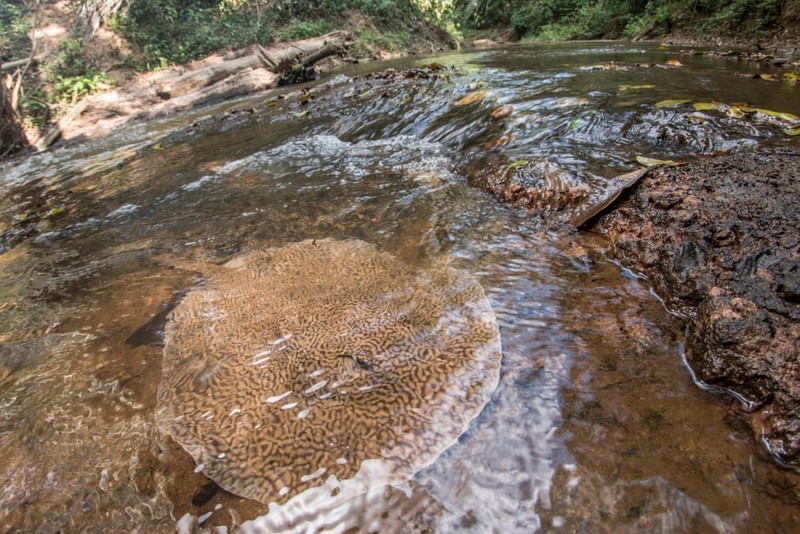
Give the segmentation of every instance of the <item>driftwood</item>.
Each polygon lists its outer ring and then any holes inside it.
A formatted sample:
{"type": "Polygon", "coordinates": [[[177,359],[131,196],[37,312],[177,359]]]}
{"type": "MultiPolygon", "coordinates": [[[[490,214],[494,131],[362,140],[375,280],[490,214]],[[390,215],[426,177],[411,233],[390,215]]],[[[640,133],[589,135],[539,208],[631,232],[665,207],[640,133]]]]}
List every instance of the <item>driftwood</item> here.
{"type": "Polygon", "coordinates": [[[348,32],[338,31],[320,37],[289,43],[280,43],[266,48],[259,46],[255,53],[187,72],[183,75],[157,86],[156,93],[163,99],[175,98],[215,84],[236,73],[261,67],[278,74],[298,62],[307,67],[327,57],[340,52],[352,41],[352,36],[348,32]]]}

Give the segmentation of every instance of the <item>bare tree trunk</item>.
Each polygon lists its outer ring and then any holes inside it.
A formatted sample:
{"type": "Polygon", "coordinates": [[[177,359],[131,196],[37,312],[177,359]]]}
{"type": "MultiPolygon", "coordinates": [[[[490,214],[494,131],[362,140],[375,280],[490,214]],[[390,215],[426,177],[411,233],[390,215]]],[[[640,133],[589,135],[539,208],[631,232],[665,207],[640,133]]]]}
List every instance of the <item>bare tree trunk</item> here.
{"type": "Polygon", "coordinates": [[[14,104],[15,96],[14,98],[13,79],[11,75],[4,79],[0,79],[0,159],[24,148],[29,144],[16,112],[14,104]]]}
{"type": "Polygon", "coordinates": [[[87,0],[81,4],[75,19],[75,27],[82,29],[87,36],[91,36],[102,26],[104,22],[118,13],[127,9],[129,0],[87,0]]]}

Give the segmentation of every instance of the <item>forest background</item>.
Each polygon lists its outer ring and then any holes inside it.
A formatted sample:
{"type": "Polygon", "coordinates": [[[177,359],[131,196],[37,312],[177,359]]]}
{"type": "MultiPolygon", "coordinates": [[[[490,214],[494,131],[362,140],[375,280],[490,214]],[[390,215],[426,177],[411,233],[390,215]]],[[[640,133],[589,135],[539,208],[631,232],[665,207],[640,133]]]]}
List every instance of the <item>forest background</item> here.
{"type": "Polygon", "coordinates": [[[707,44],[736,43],[758,48],[778,44],[797,47],[800,22],[800,0],[296,0],[0,0],[0,63],[4,80],[0,85],[0,159],[25,145],[25,132],[45,128],[83,96],[122,82],[136,73],[157,70],[199,59],[215,52],[253,45],[310,38],[338,29],[352,30],[356,39],[353,54],[355,58],[378,58],[389,54],[422,53],[466,45],[479,38],[507,40],[648,39],[678,38],[707,44]],[[53,26],[63,31],[47,33],[53,26]]]}

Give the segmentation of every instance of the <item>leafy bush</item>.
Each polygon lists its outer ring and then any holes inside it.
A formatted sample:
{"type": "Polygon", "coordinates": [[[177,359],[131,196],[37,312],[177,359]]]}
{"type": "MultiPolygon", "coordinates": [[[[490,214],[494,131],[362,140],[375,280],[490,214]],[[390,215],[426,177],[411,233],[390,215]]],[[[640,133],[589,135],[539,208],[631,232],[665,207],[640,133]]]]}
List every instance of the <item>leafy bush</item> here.
{"type": "Polygon", "coordinates": [[[48,58],[45,68],[46,76],[51,79],[82,76],[90,70],[90,66],[85,54],[84,42],[78,38],[68,38],[60,43],[55,54],[48,58]]]}
{"type": "Polygon", "coordinates": [[[29,50],[29,42],[27,34],[31,27],[31,10],[29,4],[23,0],[0,0],[0,60],[7,61],[18,59],[29,50]]]}
{"type": "Polygon", "coordinates": [[[711,16],[701,25],[701,29],[706,30],[722,29],[729,30],[748,24],[756,31],[765,31],[778,22],[787,0],[697,0],[704,11],[708,10],[711,16]]]}
{"type": "Polygon", "coordinates": [[[223,2],[208,0],[197,2],[186,0],[131,0],[128,11],[112,24],[120,34],[136,46],[142,55],[141,67],[147,70],[172,64],[191,61],[227,47],[241,47],[254,43],[268,43],[272,36],[272,15],[264,10],[260,2],[236,2],[229,0],[223,2]]]}
{"type": "Polygon", "coordinates": [[[335,29],[334,25],[327,21],[321,20],[306,22],[301,22],[291,26],[280,34],[280,38],[284,40],[296,40],[312,38],[331,32],[335,29]]]}
{"type": "Polygon", "coordinates": [[[62,100],[77,101],[80,97],[96,92],[100,83],[110,83],[105,73],[99,72],[94,72],[86,75],[67,77],[59,77],[54,85],[56,95],[58,100],[62,100]]]}
{"type": "Polygon", "coordinates": [[[371,17],[380,28],[396,32],[411,30],[422,21],[437,25],[445,29],[452,29],[453,0],[198,0],[130,0],[128,10],[109,23],[109,27],[123,36],[137,48],[141,56],[140,67],[148,70],[170,64],[188,62],[224,48],[239,48],[255,43],[266,44],[272,39],[276,28],[286,27],[279,37],[292,40],[318,36],[334,29],[345,18],[347,11],[358,11],[371,17]]]}

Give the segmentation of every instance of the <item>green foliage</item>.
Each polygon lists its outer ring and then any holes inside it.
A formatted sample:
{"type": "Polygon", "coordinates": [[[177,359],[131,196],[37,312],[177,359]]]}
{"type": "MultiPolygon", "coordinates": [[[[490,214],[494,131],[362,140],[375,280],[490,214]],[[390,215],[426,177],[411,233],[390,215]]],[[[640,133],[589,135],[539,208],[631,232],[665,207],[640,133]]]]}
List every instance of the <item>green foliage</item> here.
{"type": "Polygon", "coordinates": [[[30,45],[27,34],[32,25],[32,12],[31,5],[23,0],[0,0],[0,60],[7,61],[18,59],[29,51],[30,45]]]}
{"type": "Polygon", "coordinates": [[[268,43],[272,36],[272,10],[267,10],[265,2],[245,2],[204,0],[197,2],[186,0],[131,0],[128,12],[113,22],[111,26],[138,48],[142,57],[140,67],[145,70],[165,67],[170,64],[191,61],[227,47],[236,48],[255,43],[268,43]]]}
{"type": "Polygon", "coordinates": [[[135,46],[141,58],[139,67],[148,70],[193,60],[225,48],[239,48],[255,43],[268,44],[281,27],[280,38],[292,40],[318,36],[337,28],[346,19],[348,12],[360,12],[370,17],[380,29],[396,32],[411,31],[423,21],[453,32],[453,0],[199,0],[130,0],[128,11],[109,22],[109,27],[124,37],[135,46]]]}
{"type": "Polygon", "coordinates": [[[330,21],[320,20],[305,22],[300,22],[291,26],[280,33],[281,40],[296,40],[312,38],[334,31],[335,27],[330,21]]]}
{"type": "Polygon", "coordinates": [[[462,21],[475,27],[482,27],[510,25],[518,35],[539,39],[583,39],[605,37],[635,36],[648,29],[658,27],[667,31],[674,25],[682,25],[703,33],[713,32],[750,30],[763,31],[770,29],[778,22],[785,5],[796,0],[547,0],[458,0],[456,6],[462,21]]]}
{"type": "Polygon", "coordinates": [[[55,54],[48,59],[46,65],[45,70],[47,77],[51,79],[82,76],[90,70],[90,66],[87,60],[83,41],[78,38],[68,38],[61,42],[55,54]]]}
{"type": "Polygon", "coordinates": [[[388,32],[378,33],[370,31],[362,31],[356,37],[356,55],[364,56],[369,55],[369,48],[372,46],[381,48],[391,52],[398,52],[408,47],[412,36],[407,32],[388,32]]]}
{"type": "Polygon", "coordinates": [[[701,29],[707,31],[721,28],[730,30],[749,24],[756,31],[766,31],[778,21],[782,10],[787,1],[783,0],[698,0],[700,8],[711,13],[707,20],[701,24],[701,29]]]}
{"type": "Polygon", "coordinates": [[[68,77],[58,77],[54,86],[56,94],[58,100],[76,101],[81,97],[95,92],[98,88],[98,84],[103,83],[110,83],[105,73],[99,72],[93,72],[83,75],[68,77]]]}

